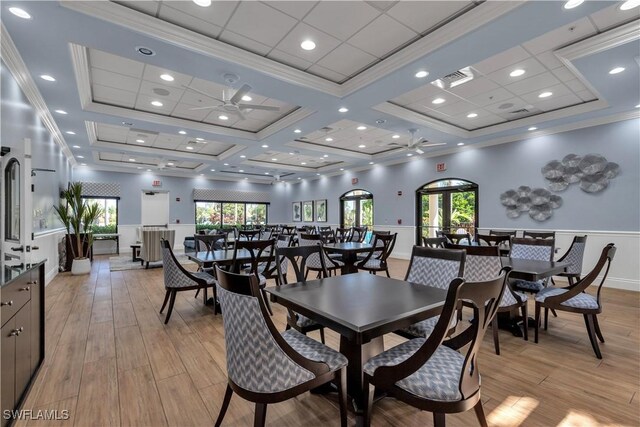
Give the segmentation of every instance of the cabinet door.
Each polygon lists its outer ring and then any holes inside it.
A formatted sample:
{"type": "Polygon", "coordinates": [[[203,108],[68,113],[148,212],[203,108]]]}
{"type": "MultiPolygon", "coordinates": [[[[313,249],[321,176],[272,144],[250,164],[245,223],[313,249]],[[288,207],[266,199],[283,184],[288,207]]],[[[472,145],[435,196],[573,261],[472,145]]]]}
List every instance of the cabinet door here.
{"type": "MultiPolygon", "coordinates": [[[[1,336],[0,341],[1,355],[0,398],[2,411],[7,410],[13,410],[16,402],[15,395],[15,351],[16,341],[15,330],[15,320],[11,318],[1,329],[1,336]]],[[[0,422],[3,427],[8,424],[8,420],[5,420],[4,417],[0,417],[0,422]]]]}
{"type": "Polygon", "coordinates": [[[44,329],[42,314],[44,311],[44,287],[41,286],[40,280],[42,276],[38,273],[45,270],[42,265],[38,270],[31,273],[31,321],[30,335],[31,337],[31,373],[33,375],[44,356],[44,346],[42,336],[44,329]]]}
{"type": "Polygon", "coordinates": [[[17,402],[20,399],[26,389],[31,377],[31,302],[29,302],[15,315],[15,329],[20,332],[15,338],[15,364],[16,368],[15,375],[15,397],[17,402]]]}

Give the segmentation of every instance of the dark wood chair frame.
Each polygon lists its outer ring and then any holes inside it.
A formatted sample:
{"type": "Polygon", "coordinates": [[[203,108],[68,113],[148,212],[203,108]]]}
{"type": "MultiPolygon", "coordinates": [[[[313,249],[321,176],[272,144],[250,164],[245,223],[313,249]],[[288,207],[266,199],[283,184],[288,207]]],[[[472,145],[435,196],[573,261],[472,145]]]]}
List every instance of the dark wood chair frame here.
{"type": "MultiPolygon", "coordinates": [[[[586,244],[587,236],[585,235],[583,236],[574,236],[571,244],[569,248],[557,261],[559,262],[563,262],[569,254],[571,250],[575,244],[580,243],[586,244]]],[[[573,286],[576,281],[580,281],[580,273],[568,273],[565,272],[557,274],[557,276],[566,277],[569,283],[569,286],[573,286]]]]}
{"type": "MultiPolygon", "coordinates": [[[[216,250],[214,246],[218,241],[222,240],[222,249],[227,248],[227,234],[223,233],[218,234],[214,234],[202,235],[198,234],[194,235],[194,239],[196,247],[196,252],[200,251],[200,241],[204,244],[206,248],[206,252],[210,252],[216,250]]],[[[202,266],[198,266],[198,271],[203,271],[208,273],[213,276],[215,274],[215,270],[213,267],[209,268],[203,268],[202,266]]],[[[204,300],[206,304],[207,298],[208,298],[206,288],[203,294],[204,300]]],[[[193,298],[197,298],[200,292],[199,288],[193,298]]]]}
{"type": "Polygon", "coordinates": [[[444,248],[445,244],[446,242],[447,244],[447,239],[444,237],[434,237],[436,238],[423,237],[422,240],[423,247],[438,248],[444,248]]]}
{"type": "Polygon", "coordinates": [[[222,404],[215,426],[219,427],[223,420],[234,392],[244,399],[255,403],[254,427],[265,426],[267,405],[284,401],[328,383],[335,382],[337,386],[340,414],[341,427],[347,427],[346,367],[332,373],[326,364],[321,362],[316,362],[306,358],[292,348],[280,334],[273,323],[269,315],[263,294],[259,287],[258,281],[255,275],[241,275],[219,270],[218,275],[219,285],[227,291],[258,298],[260,309],[267,327],[276,343],[285,353],[294,362],[315,375],[315,378],[284,391],[273,393],[259,393],[244,389],[229,379],[222,404]]]}
{"type": "MultiPolygon", "coordinates": [[[[267,279],[274,279],[278,285],[280,278],[278,272],[279,266],[277,261],[274,258],[273,262],[274,266],[271,266],[271,260],[269,260],[262,271],[263,276],[267,279]]],[[[287,241],[287,247],[291,247],[293,244],[293,235],[285,235],[281,234],[275,239],[276,243],[274,250],[277,248],[277,241],[287,241]]]]}
{"type": "MultiPolygon", "coordinates": [[[[611,264],[616,252],[616,248],[613,243],[609,243],[603,249],[600,257],[594,268],[582,279],[572,286],[565,288],[567,292],[554,296],[547,296],[543,302],[536,301],[535,306],[535,343],[538,343],[541,309],[543,308],[569,312],[583,314],[586,327],[592,347],[598,359],[603,359],[599,348],[598,341],[605,342],[596,316],[602,312],[602,306],[600,300],[600,296],[602,288],[608,274],[611,264]],[[583,292],[598,279],[599,274],[605,269],[604,275],[602,276],[598,285],[596,299],[599,306],[595,309],[576,308],[563,305],[561,304],[570,299],[583,292]]],[[[548,316],[545,312],[545,320],[544,329],[548,330],[548,316]]]]}
{"type": "Polygon", "coordinates": [[[238,238],[242,238],[243,237],[248,241],[252,241],[260,238],[260,235],[261,231],[259,230],[240,230],[238,233],[238,238]]]}
{"type": "Polygon", "coordinates": [[[362,260],[356,263],[356,267],[360,270],[363,270],[375,275],[379,271],[384,271],[389,278],[391,277],[388,268],[387,259],[391,254],[396,243],[397,233],[390,234],[375,233],[374,238],[373,247],[362,260]],[[372,258],[380,260],[380,268],[365,267],[366,263],[372,258]],[[383,246],[377,246],[379,241],[383,241],[383,246]],[[377,256],[375,252],[379,253],[377,256]]]}
{"type": "MultiPolygon", "coordinates": [[[[164,239],[161,239],[160,244],[163,249],[167,248],[170,250],[170,254],[174,262],[181,272],[194,282],[194,286],[174,288],[168,288],[165,286],[166,291],[163,303],[159,313],[162,314],[168,302],[169,304],[164,323],[167,324],[171,316],[176,298],[177,292],[192,290],[199,290],[203,288],[206,302],[207,296],[207,290],[210,286],[213,290],[214,302],[216,299],[216,292],[215,283],[208,286],[206,280],[194,276],[179,263],[175,257],[175,256],[168,241],[164,239]]],[[[217,314],[217,308],[214,303],[214,315],[217,314]]]]}
{"type": "MultiPolygon", "coordinates": [[[[233,258],[229,271],[235,273],[239,273],[243,270],[243,266],[247,262],[239,262],[237,259],[237,254],[240,249],[245,249],[249,251],[251,259],[249,266],[249,273],[254,276],[255,276],[259,284],[259,272],[258,266],[263,258],[263,253],[274,254],[275,239],[271,239],[269,240],[252,240],[242,241],[238,240],[235,244],[233,258]]],[[[266,306],[270,314],[273,315],[273,312],[268,301],[265,289],[267,284],[259,286],[264,296],[266,306]]],[[[272,261],[273,257],[269,257],[265,269],[269,269],[272,261]]]]}
{"type": "Polygon", "coordinates": [[[480,245],[483,241],[489,246],[494,246],[498,247],[502,246],[504,247],[508,247],[510,243],[510,236],[504,235],[490,235],[476,234],[475,239],[480,245]]]}
{"type": "Polygon", "coordinates": [[[462,240],[467,239],[467,242],[471,243],[471,237],[470,233],[448,233],[440,232],[441,236],[446,238],[450,243],[457,245],[459,245],[462,240]]]}
{"type": "MultiPolygon", "coordinates": [[[[324,243],[321,235],[317,234],[308,234],[300,233],[300,239],[316,241],[321,248],[322,254],[320,257],[323,268],[327,270],[330,276],[335,272],[341,269],[342,267],[336,263],[334,261],[324,249],[321,245],[324,243]],[[327,265],[326,260],[327,258],[331,264],[327,265]]],[[[312,267],[308,267],[307,265],[304,277],[306,281],[309,271],[314,271],[318,272],[318,278],[320,278],[320,273],[323,269],[312,267]]]]}
{"type": "Polygon", "coordinates": [[[369,228],[365,226],[363,227],[352,227],[351,230],[350,241],[362,243],[365,240],[368,229],[369,228]]]}
{"type": "MultiPolygon", "coordinates": [[[[483,338],[487,328],[497,313],[497,308],[501,299],[509,269],[505,268],[495,280],[481,282],[466,282],[460,278],[454,279],[450,284],[440,318],[433,331],[422,346],[412,355],[403,361],[393,366],[381,366],[375,370],[374,375],[364,374],[364,389],[367,400],[364,410],[364,426],[370,426],[375,387],[383,389],[388,395],[419,409],[433,413],[435,427],[445,426],[445,414],[464,412],[473,408],[481,426],[488,427],[481,400],[480,374],[478,368],[478,357],[483,338]],[[458,388],[463,399],[451,402],[430,400],[419,397],[396,386],[397,382],[411,375],[423,366],[431,357],[441,344],[457,351],[468,344],[458,388]],[[473,308],[473,317],[468,327],[455,337],[448,339],[449,326],[462,300],[470,302],[473,308]]],[[[416,247],[422,250],[427,248],[416,247]]]]}
{"type": "Polygon", "coordinates": [[[516,230],[510,231],[490,230],[489,231],[489,235],[496,236],[507,236],[511,238],[515,238],[519,237],[517,235],[518,231],[516,230]]]}
{"type": "MultiPolygon", "coordinates": [[[[319,273],[319,278],[324,278],[329,277],[329,272],[326,267],[322,254],[322,248],[319,245],[315,246],[303,246],[283,248],[276,248],[276,268],[279,279],[276,282],[276,286],[288,283],[286,275],[283,275],[280,269],[280,265],[286,257],[289,262],[294,272],[296,282],[304,284],[306,281],[306,262],[309,256],[313,254],[319,254],[321,260],[321,264],[324,268],[319,273]]],[[[318,330],[320,334],[321,342],[325,344],[324,326],[318,323],[308,326],[298,326],[297,321],[298,315],[291,309],[287,308],[288,313],[286,330],[292,328],[305,335],[309,332],[318,330]]]]}
{"type": "Polygon", "coordinates": [[[339,227],[335,229],[335,234],[336,242],[338,243],[342,243],[346,242],[351,241],[351,231],[353,231],[349,228],[345,228],[339,227]]]}
{"type": "Polygon", "coordinates": [[[555,241],[555,232],[541,232],[529,231],[525,230],[524,232],[523,230],[523,238],[540,239],[554,239],[555,241]]]}

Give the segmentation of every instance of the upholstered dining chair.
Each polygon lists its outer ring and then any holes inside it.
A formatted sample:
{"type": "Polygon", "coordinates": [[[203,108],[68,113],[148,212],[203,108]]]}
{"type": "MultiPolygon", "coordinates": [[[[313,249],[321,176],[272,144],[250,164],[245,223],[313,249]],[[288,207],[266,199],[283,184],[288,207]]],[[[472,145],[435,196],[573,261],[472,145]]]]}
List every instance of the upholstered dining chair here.
{"type": "Polygon", "coordinates": [[[368,360],[364,366],[364,391],[367,401],[364,410],[364,425],[368,427],[371,423],[373,398],[375,389],[382,389],[390,396],[421,410],[432,412],[435,427],[445,426],[445,414],[464,412],[473,408],[481,426],[487,426],[481,399],[481,385],[478,359],[481,345],[487,328],[495,316],[504,290],[507,271],[503,271],[499,276],[489,281],[473,282],[455,278],[447,286],[447,295],[441,314],[430,335],[426,338],[415,338],[387,350],[368,360]],[[455,320],[457,307],[464,300],[473,307],[473,318],[465,329],[459,335],[447,340],[451,322],[455,320]]]}
{"type": "Polygon", "coordinates": [[[259,230],[239,230],[238,235],[239,239],[243,239],[249,241],[258,240],[260,237],[261,231],[259,230]]]}
{"type": "Polygon", "coordinates": [[[514,238],[518,237],[517,235],[518,231],[516,230],[509,231],[505,230],[489,230],[489,235],[494,236],[507,236],[510,238],[514,238]]]}
{"type": "MultiPolygon", "coordinates": [[[[512,238],[510,244],[511,248],[510,253],[510,257],[516,259],[520,259],[544,261],[552,261],[554,252],[555,243],[554,239],[513,238],[512,238]]],[[[516,279],[513,283],[515,289],[532,293],[536,293],[547,286],[548,279],[544,279],[539,281],[529,281],[520,279],[516,279]]]]}
{"type": "Polygon", "coordinates": [[[259,287],[265,295],[265,303],[268,310],[272,315],[273,313],[267,298],[265,289],[266,287],[267,277],[262,273],[269,270],[273,264],[273,258],[275,239],[269,240],[239,240],[235,243],[233,258],[231,265],[230,271],[236,273],[241,273],[254,275],[258,281],[259,287]],[[238,260],[238,252],[244,249],[248,251],[250,255],[250,262],[242,261],[238,260]],[[259,266],[265,256],[268,258],[265,265],[259,266]]]}
{"type": "MultiPolygon", "coordinates": [[[[466,254],[464,250],[444,249],[438,249],[416,246],[414,246],[412,252],[410,263],[404,280],[409,282],[442,289],[446,290],[455,278],[459,277],[463,277],[465,265],[466,254]]],[[[414,338],[419,337],[424,338],[430,335],[439,319],[438,315],[414,324],[403,330],[394,332],[406,338],[414,338]]],[[[456,319],[454,319],[450,327],[455,327],[456,319]]]]}
{"type": "MultiPolygon", "coordinates": [[[[226,234],[222,233],[223,234],[212,234],[202,235],[198,234],[194,235],[194,240],[196,247],[196,251],[201,252],[210,252],[214,250],[221,250],[226,248],[227,246],[226,234]]],[[[211,275],[215,275],[214,267],[204,267],[200,266],[197,271],[205,272],[211,275]]],[[[194,297],[197,298],[201,289],[198,289],[194,297]]],[[[207,299],[206,290],[203,298],[207,299]]]]}
{"type": "MultiPolygon", "coordinates": [[[[276,248],[276,261],[278,274],[279,278],[276,283],[276,287],[288,283],[287,271],[283,266],[291,264],[296,283],[306,283],[307,279],[305,274],[309,258],[316,257],[320,260],[320,263],[323,267],[325,264],[321,256],[322,248],[317,244],[312,246],[304,246],[281,248],[276,248]]],[[[318,330],[320,334],[321,342],[325,343],[324,327],[303,315],[297,313],[288,308],[287,325],[287,329],[292,328],[306,335],[309,332],[318,330]]],[[[324,267],[319,273],[319,278],[324,278],[329,277],[329,271],[324,267]]]]}
{"type": "Polygon", "coordinates": [[[523,238],[542,239],[554,239],[555,241],[555,232],[541,232],[529,231],[525,230],[524,232],[523,230],[523,238]]]}
{"type": "Polygon", "coordinates": [[[475,239],[480,245],[485,246],[495,246],[504,248],[508,248],[510,241],[510,237],[506,235],[498,235],[496,236],[492,235],[476,234],[475,239]]]}
{"type": "MultiPolygon", "coordinates": [[[[605,342],[603,335],[600,329],[597,317],[602,311],[602,305],[600,296],[601,290],[609,271],[611,263],[616,253],[616,248],[613,243],[609,243],[603,249],[599,259],[592,271],[572,286],[566,288],[554,287],[548,287],[540,291],[535,297],[535,342],[538,343],[541,308],[545,308],[545,313],[548,314],[546,309],[578,313],[583,315],[590,341],[597,358],[602,359],[598,341],[605,342]],[[594,284],[599,279],[596,296],[586,292],[590,285],[594,284]]],[[[545,315],[544,329],[548,330],[548,315],[545,315]]]]}
{"type": "Polygon", "coordinates": [[[423,237],[422,239],[423,245],[424,247],[437,248],[444,248],[445,243],[447,243],[447,239],[444,237],[434,237],[436,238],[423,237]]]}
{"type": "Polygon", "coordinates": [[[306,264],[305,279],[307,276],[309,271],[313,271],[318,272],[318,276],[325,269],[329,271],[329,275],[340,270],[344,265],[343,261],[330,257],[322,247],[322,240],[320,235],[316,234],[308,234],[300,233],[298,240],[298,246],[320,246],[322,250],[321,251],[322,258],[320,255],[313,255],[307,260],[306,264]]]}
{"type": "Polygon", "coordinates": [[[216,282],[213,276],[205,272],[189,272],[179,263],[175,257],[168,241],[163,239],[160,242],[162,253],[165,292],[165,297],[160,312],[162,314],[168,302],[169,305],[164,324],[167,324],[171,316],[174,305],[177,292],[198,289],[204,289],[204,297],[206,302],[207,296],[207,288],[213,288],[214,302],[214,314],[217,314],[216,300],[216,290],[215,286],[216,282]]]}
{"type": "Polygon", "coordinates": [[[556,276],[566,277],[571,287],[574,284],[576,280],[579,281],[581,276],[585,248],[586,244],[587,236],[575,236],[574,237],[570,246],[566,253],[561,256],[558,260],[558,262],[562,262],[569,263],[569,265],[564,273],[560,273],[556,276]]]}
{"type": "Polygon", "coordinates": [[[368,227],[364,226],[366,227],[352,227],[351,232],[350,241],[362,243],[365,239],[367,234],[368,227]]]}
{"type": "Polygon", "coordinates": [[[351,240],[351,230],[352,229],[348,228],[337,227],[336,230],[335,237],[337,242],[339,243],[343,243],[351,240]]]}
{"type": "Polygon", "coordinates": [[[346,366],[348,362],[344,355],[302,334],[293,328],[280,334],[270,318],[255,275],[239,275],[218,269],[219,284],[217,290],[222,307],[228,381],[225,394],[215,426],[221,425],[234,393],[255,404],[254,427],[265,426],[267,405],[284,401],[334,380],[338,388],[341,427],[347,426],[346,366]]]}
{"type": "Polygon", "coordinates": [[[455,245],[463,244],[466,240],[466,244],[470,244],[472,240],[471,239],[471,235],[468,233],[446,233],[442,232],[441,236],[446,238],[451,244],[457,244],[455,245]]]}
{"type": "Polygon", "coordinates": [[[389,278],[390,276],[387,261],[388,258],[391,254],[395,245],[397,233],[391,234],[381,234],[379,233],[374,235],[373,247],[362,260],[356,263],[356,267],[360,270],[367,271],[372,274],[375,274],[379,271],[384,271],[389,278]]]}
{"type": "MultiPolygon", "coordinates": [[[[277,284],[280,279],[278,272],[282,268],[285,278],[288,270],[288,262],[286,259],[281,262],[279,266],[275,258],[275,253],[274,258],[267,261],[258,262],[258,272],[263,275],[267,279],[274,279],[277,284]]],[[[280,234],[275,241],[275,248],[284,248],[292,246],[293,242],[293,236],[280,234]]]]}

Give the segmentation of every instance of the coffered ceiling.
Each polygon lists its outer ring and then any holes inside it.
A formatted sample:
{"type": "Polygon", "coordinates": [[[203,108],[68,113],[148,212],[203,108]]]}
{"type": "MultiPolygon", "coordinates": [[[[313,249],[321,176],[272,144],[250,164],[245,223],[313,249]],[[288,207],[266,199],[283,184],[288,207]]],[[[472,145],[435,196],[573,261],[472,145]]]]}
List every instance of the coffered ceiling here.
{"type": "Polygon", "coordinates": [[[77,167],[189,176],[199,174],[212,179],[249,179],[255,182],[291,181],[403,161],[498,143],[505,143],[640,116],[640,7],[621,1],[587,1],[567,10],[563,1],[482,2],[478,1],[217,1],[204,8],[191,1],[15,1],[2,3],[2,60],[40,111],[45,122],[77,167]],[[241,102],[265,107],[237,110],[227,102],[244,85],[250,86],[241,102]],[[408,149],[413,128],[416,140],[429,141],[417,151],[408,149]],[[14,16],[8,6],[22,8],[30,18],[14,16]]]}

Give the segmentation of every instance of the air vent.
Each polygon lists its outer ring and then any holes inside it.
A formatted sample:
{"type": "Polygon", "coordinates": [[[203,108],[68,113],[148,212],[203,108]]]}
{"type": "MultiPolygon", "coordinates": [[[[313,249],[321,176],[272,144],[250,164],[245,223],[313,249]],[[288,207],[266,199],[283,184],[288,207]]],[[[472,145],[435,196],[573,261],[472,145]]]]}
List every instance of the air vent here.
{"type": "Polygon", "coordinates": [[[530,110],[526,109],[527,108],[524,108],[517,110],[509,112],[512,114],[519,114],[530,113],[530,110]]]}
{"type": "Polygon", "coordinates": [[[443,81],[448,82],[453,82],[463,78],[468,77],[464,72],[460,71],[455,72],[447,75],[442,78],[443,81]]]}
{"type": "Polygon", "coordinates": [[[333,128],[329,127],[324,127],[320,129],[320,131],[325,132],[330,132],[334,130],[333,128]]]}
{"type": "Polygon", "coordinates": [[[470,81],[474,79],[476,72],[470,67],[465,67],[465,68],[458,70],[432,82],[432,84],[442,89],[447,89],[455,87],[470,81]]]}
{"type": "Polygon", "coordinates": [[[132,132],[136,132],[145,135],[143,136],[154,135],[159,135],[159,132],[141,129],[134,128],[130,128],[131,133],[132,132]]]}

